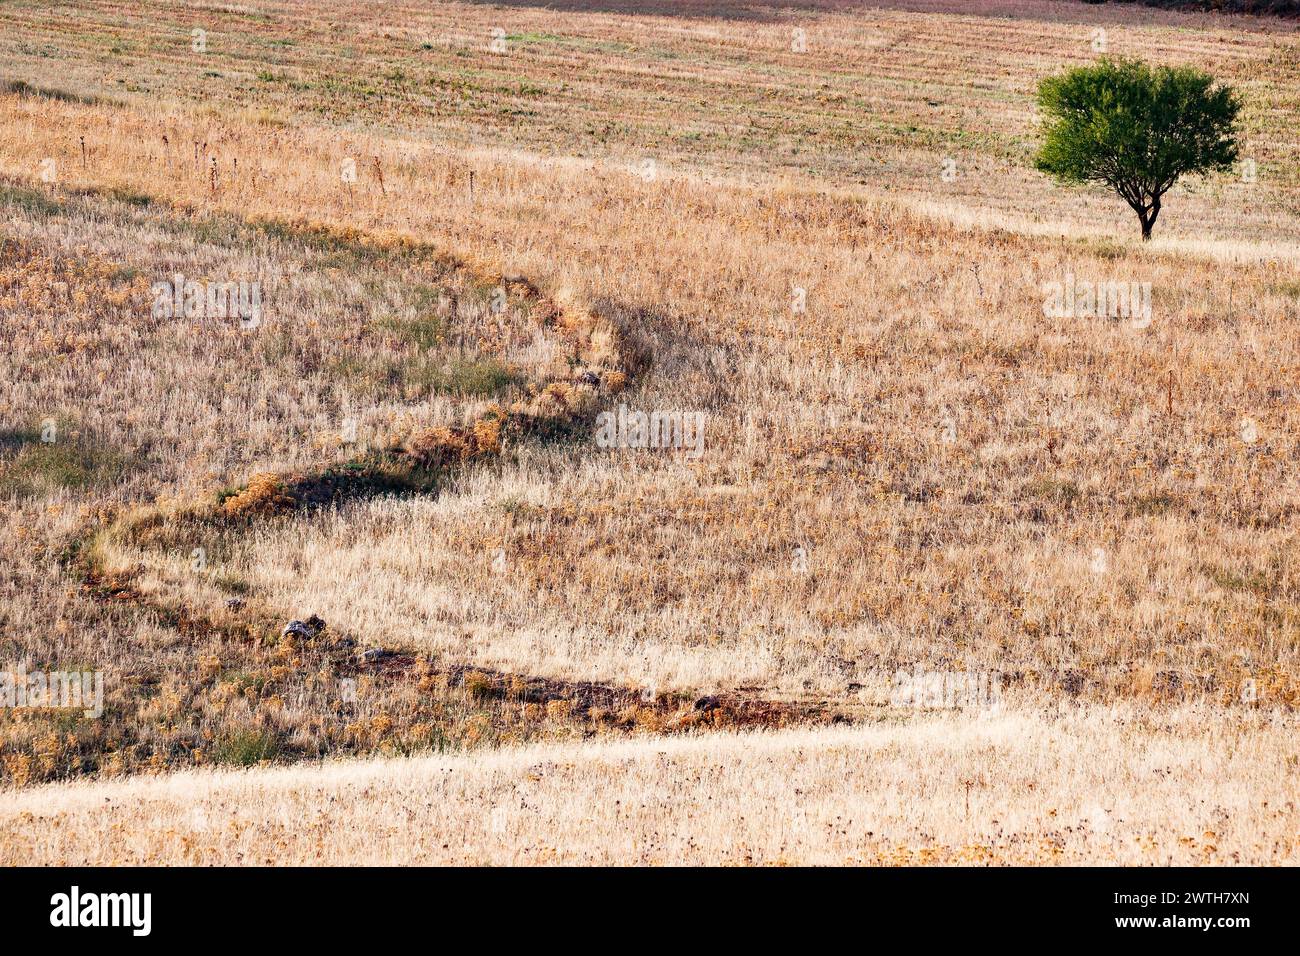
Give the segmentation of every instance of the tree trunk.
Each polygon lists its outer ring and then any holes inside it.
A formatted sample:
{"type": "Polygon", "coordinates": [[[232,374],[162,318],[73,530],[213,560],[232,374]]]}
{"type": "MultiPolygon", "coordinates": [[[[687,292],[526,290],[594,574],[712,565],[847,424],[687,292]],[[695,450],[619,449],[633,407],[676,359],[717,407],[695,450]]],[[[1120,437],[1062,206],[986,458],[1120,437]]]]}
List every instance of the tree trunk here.
{"type": "Polygon", "coordinates": [[[1144,203],[1132,200],[1129,200],[1129,205],[1138,217],[1141,227],[1141,232],[1143,241],[1147,241],[1150,237],[1152,220],[1149,216],[1149,207],[1144,203]]]}
{"type": "Polygon", "coordinates": [[[1153,227],[1159,215],[1161,207],[1160,197],[1153,197],[1151,204],[1137,210],[1141,222],[1142,238],[1144,242],[1150,240],[1153,227]]]}

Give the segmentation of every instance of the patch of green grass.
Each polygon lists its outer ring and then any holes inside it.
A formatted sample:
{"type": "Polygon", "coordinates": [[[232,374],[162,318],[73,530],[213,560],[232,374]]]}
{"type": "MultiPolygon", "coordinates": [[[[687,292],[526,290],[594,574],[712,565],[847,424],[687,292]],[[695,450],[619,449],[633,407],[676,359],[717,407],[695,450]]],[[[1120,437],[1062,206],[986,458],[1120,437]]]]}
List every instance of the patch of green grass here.
{"type": "Polygon", "coordinates": [[[22,80],[0,80],[0,93],[7,93],[30,97],[36,97],[86,105],[97,105],[104,102],[101,98],[91,95],[75,93],[57,88],[37,86],[22,80]]]}
{"type": "Polygon", "coordinates": [[[127,471],[129,462],[125,455],[113,449],[106,449],[67,439],[44,441],[40,433],[33,431],[9,431],[0,436],[0,452],[14,450],[8,461],[0,461],[0,494],[10,494],[22,497],[41,497],[58,490],[76,490],[109,485],[120,479],[127,471]]]}
{"type": "Polygon", "coordinates": [[[512,86],[508,85],[499,87],[498,92],[504,94],[525,97],[534,97],[546,95],[547,89],[522,79],[512,86]]]}
{"type": "Polygon", "coordinates": [[[148,208],[152,202],[152,197],[121,186],[113,186],[105,191],[105,195],[113,200],[139,208],[148,208]]]}
{"type": "Polygon", "coordinates": [[[377,394],[385,385],[394,384],[393,367],[381,360],[368,356],[350,353],[333,357],[328,363],[327,370],[329,379],[343,381],[360,394],[366,396],[377,394]]]}
{"type": "Polygon", "coordinates": [[[47,218],[64,213],[67,209],[64,203],[41,190],[7,183],[0,183],[0,205],[14,207],[35,218],[47,218]]]}
{"type": "MultiPolygon", "coordinates": [[[[88,703],[84,708],[76,709],[55,711],[49,718],[51,730],[63,734],[74,733],[79,729],[79,725],[85,718],[83,711],[91,708],[88,703]]],[[[94,667],[82,668],[75,668],[61,665],[60,670],[69,671],[79,670],[84,671],[93,671],[94,667]]]]}
{"type": "Polygon", "coordinates": [[[1269,287],[1275,292],[1286,297],[1300,299],[1300,280],[1291,280],[1273,284],[1269,287]]]}
{"type": "Polygon", "coordinates": [[[446,325],[443,319],[435,313],[423,313],[411,319],[395,317],[384,317],[377,320],[375,324],[409,342],[423,351],[434,349],[445,341],[446,325]]]}
{"type": "MultiPolygon", "coordinates": [[[[365,394],[373,394],[385,388],[414,387],[426,392],[447,395],[486,397],[495,395],[520,381],[520,376],[496,359],[459,356],[449,358],[432,352],[423,352],[410,358],[400,359],[346,355],[333,359],[329,369],[331,377],[344,379],[353,387],[365,394]]],[[[432,334],[428,329],[417,334],[432,334]]]]}
{"type": "Polygon", "coordinates": [[[405,380],[425,390],[443,394],[484,397],[493,395],[518,382],[518,376],[496,359],[458,357],[442,362],[430,359],[417,363],[404,376],[405,380]]]}
{"type": "Polygon", "coordinates": [[[531,43],[542,43],[549,42],[560,43],[571,42],[572,38],[566,38],[558,35],[547,33],[530,32],[530,33],[509,34],[506,38],[508,42],[531,43]]]}
{"type": "Polygon", "coordinates": [[[217,740],[213,748],[213,761],[218,764],[248,767],[253,766],[265,760],[272,760],[280,754],[280,746],[274,735],[267,731],[258,731],[247,729],[227,733],[217,740]]]}
{"type": "Polygon", "coordinates": [[[1223,568],[1209,567],[1206,571],[1215,584],[1226,590],[1235,591],[1247,591],[1261,595],[1270,593],[1273,588],[1273,582],[1268,576],[1261,572],[1257,572],[1245,574],[1223,568]]]}

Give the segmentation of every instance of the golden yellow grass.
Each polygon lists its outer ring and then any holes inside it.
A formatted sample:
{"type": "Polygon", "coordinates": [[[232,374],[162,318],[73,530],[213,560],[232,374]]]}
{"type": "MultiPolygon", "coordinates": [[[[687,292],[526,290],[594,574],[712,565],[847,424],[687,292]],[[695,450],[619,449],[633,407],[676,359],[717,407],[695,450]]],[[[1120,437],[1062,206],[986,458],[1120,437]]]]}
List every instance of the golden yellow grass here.
{"type": "Polygon", "coordinates": [[[0,802],[0,862],[7,864],[747,864],[1294,864],[1300,851],[1295,793],[1299,765],[1290,720],[1261,714],[1242,721],[1200,709],[1067,708],[984,716],[929,715],[900,724],[841,729],[515,748],[486,753],[245,772],[186,772],[155,779],[37,788],[0,802]]]}
{"type": "Polygon", "coordinates": [[[1247,94],[1245,154],[1258,164],[1259,183],[1186,184],[1165,204],[1166,225],[1198,239],[1210,233],[1240,239],[1295,239],[1300,150],[1287,119],[1300,107],[1300,63],[1294,26],[1279,20],[1194,17],[1115,4],[883,2],[861,10],[844,3],[669,4],[554,10],[531,4],[325,2],[261,8],[200,7],[164,0],[133,4],[82,2],[57,9],[26,0],[0,10],[0,53],[9,76],[41,86],[150,104],[181,103],[259,123],[363,128],[438,144],[445,151],[513,146],[544,155],[612,159],[636,171],[649,158],[665,171],[678,167],[726,171],[763,183],[775,175],[814,175],[822,183],[854,184],[963,215],[1030,228],[1128,234],[1134,225],[1118,199],[1054,188],[1025,165],[1035,134],[1032,93],[1042,75],[1096,58],[1095,31],[1102,28],[1107,52],[1208,68],[1247,94]],[[205,31],[203,53],[192,49],[195,29],[205,31]],[[955,163],[951,181],[939,178],[947,158],[955,163]],[[795,29],[802,30],[806,52],[795,52],[795,29]],[[506,52],[492,52],[499,31],[506,52]]]}
{"type": "MultiPolygon", "coordinates": [[[[705,411],[707,454],[698,462],[627,452],[542,463],[528,493],[495,494],[435,525],[393,526],[385,504],[350,530],[354,558],[342,557],[297,526],[258,548],[273,576],[306,537],[313,545],[296,563],[309,572],[276,595],[305,612],[312,602],[341,609],[345,626],[396,633],[440,652],[473,643],[496,665],[541,661],[548,631],[575,622],[608,634],[608,654],[584,637],[559,639],[556,673],[572,676],[577,663],[645,659],[637,674],[686,686],[734,683],[835,693],[854,681],[854,671],[917,662],[960,667],[1094,671],[1104,690],[1143,692],[1157,670],[1235,700],[1241,679],[1268,679],[1282,701],[1294,696],[1294,481],[1295,297],[1283,265],[1267,258],[1207,268],[1205,258],[1128,246],[1099,250],[1081,241],[1035,242],[1002,232],[949,226],[870,199],[786,185],[766,189],[679,177],[647,184],[624,172],[505,156],[477,159],[478,191],[471,216],[462,161],[426,149],[405,166],[398,157],[419,144],[367,142],[390,170],[386,195],[369,183],[363,201],[334,179],[338,134],[203,124],[206,137],[265,173],[210,191],[208,178],[163,147],[194,135],[187,118],[10,100],[12,166],[46,147],[30,114],[48,110],[89,142],[104,179],[177,196],[181,202],[267,215],[283,207],[312,220],[419,232],[586,297],[654,359],[635,407],[705,411]],[[1044,285],[1071,275],[1152,283],[1154,318],[1149,330],[1115,319],[1044,317],[1044,285]],[[478,627],[508,631],[514,650],[494,653],[478,627]],[[497,586],[490,558],[503,547],[511,573],[497,586]],[[797,288],[808,292],[807,313],[791,311],[797,288]],[[397,588],[405,604],[366,597],[397,588]],[[796,571],[797,548],[809,557],[807,575],[796,571]],[[1246,420],[1256,423],[1256,441],[1242,438],[1246,420]]],[[[257,581],[258,555],[243,570],[257,581]]]]}
{"type": "MultiPolygon", "coordinates": [[[[659,741],[572,754],[583,773],[546,783],[561,823],[526,818],[515,842],[464,829],[530,751],[447,761],[467,782],[427,825],[480,835],[447,848],[352,801],[310,834],[257,826],[203,843],[203,860],[315,860],[315,837],[349,826],[376,839],[373,861],[519,859],[690,861],[983,860],[1027,860],[1279,862],[1293,858],[1294,810],[1277,804],[1294,779],[1291,718],[1260,716],[1297,704],[1296,454],[1297,332],[1296,37],[1283,29],[1068,5],[1069,22],[1050,22],[1030,4],[1013,20],[916,9],[783,11],[752,19],[576,13],[455,3],[419,10],[344,3],[278,8],[263,18],[216,10],[206,59],[189,53],[190,11],[153,3],[146,43],[119,6],[86,4],[56,69],[5,33],[0,52],[9,74],[41,86],[122,98],[123,105],[27,95],[0,95],[0,173],[30,183],[50,157],[63,187],[144,194],[180,213],[278,219],[423,241],[485,274],[520,274],[609,322],[649,363],[625,400],[632,408],[706,412],[703,458],[530,443],[458,476],[437,498],[362,502],[213,536],[211,573],[194,575],[189,554],[103,542],[97,558],[155,599],[216,616],[230,584],[286,618],[315,612],[360,641],[506,671],[668,690],[798,696],[904,723],[821,736],[664,741],[677,762],[657,764],[659,741]],[[1106,23],[1112,51],[1204,66],[1243,86],[1256,183],[1226,177],[1180,188],[1148,247],[1112,198],[1058,189],[1027,170],[1033,82],[1044,73],[1090,57],[1090,28],[1106,23]],[[919,717],[883,703],[895,668],[992,671],[1088,708],[1063,723],[1039,715],[919,717]],[[714,766],[771,781],[799,774],[841,814],[857,808],[895,822],[783,842],[795,797],[748,803],[738,784],[723,816],[688,822],[714,766]],[[1044,315],[1044,285],[1070,277],[1152,283],[1153,323],[1044,315]],[[1075,818],[1111,768],[1145,796],[1126,803],[1122,839],[1081,832],[1075,818]],[[610,754],[632,761],[646,806],[631,823],[600,810],[621,785],[610,754]],[[937,761],[943,785],[923,810],[890,803],[901,779],[937,761]],[[1197,699],[1144,723],[1102,704],[1197,699]],[[501,59],[483,50],[501,19],[511,48],[501,59]],[[791,26],[808,29],[810,54],[789,51],[791,26]],[[585,813],[601,822],[590,842],[573,832],[585,813]],[[986,746],[1006,747],[1006,761],[980,764],[986,746]],[[853,740],[880,759],[853,765],[853,740]],[[735,837],[738,816],[762,821],[735,837]]],[[[90,607],[57,576],[59,548],[114,509],[158,495],[206,495],[259,471],[321,466],[339,456],[336,401],[271,401],[263,414],[232,417],[210,393],[237,354],[162,328],[145,351],[112,344],[100,299],[76,315],[99,364],[57,358],[41,373],[117,441],[166,440],[174,449],[119,488],[15,499],[1,539],[21,551],[4,638],[23,654],[101,656],[129,658],[146,672],[187,652],[168,623],[90,607]],[[127,368],[136,381],[200,382],[179,429],[169,402],[95,382],[94,369],[127,368]]],[[[47,234],[18,214],[5,235],[84,257],[113,291],[134,280],[114,269],[177,255],[146,221],[105,239],[90,220],[47,234]]],[[[475,410],[398,389],[380,389],[364,412],[383,433],[436,424],[475,410]]],[[[341,349],[327,297],[292,298],[259,336],[290,333],[327,356],[341,349]]],[[[123,816],[115,824],[114,858],[178,862],[197,844],[123,816]]],[[[302,798],[295,770],[219,783],[265,793],[275,815],[302,798]]],[[[77,860],[77,845],[33,818],[14,851],[77,860]]],[[[54,42],[72,23],[10,3],[0,16],[54,42]]],[[[275,725],[271,690],[238,703],[249,726],[275,725]]],[[[297,267],[279,252],[263,261],[211,260],[274,278],[297,267]]],[[[183,763],[183,755],[146,742],[133,767],[183,763]]],[[[323,772],[320,783],[352,773],[402,781],[400,766],[323,772]]],[[[42,389],[27,388],[6,411],[42,415],[42,389]]],[[[299,390],[286,368],[262,362],[256,376],[299,390]]],[[[122,342],[139,341],[138,317],[114,315],[122,342]]],[[[207,778],[182,778],[165,819],[207,778]]],[[[353,860],[357,851],[325,842],[320,859],[353,860]]],[[[78,354],[66,337],[30,354],[78,354]]]]}
{"type": "Polygon", "coordinates": [[[436,438],[472,418],[477,451],[497,451],[499,408],[533,407],[555,389],[591,401],[596,390],[566,384],[573,374],[590,374],[613,344],[610,333],[520,291],[520,281],[492,279],[409,243],[378,243],[371,237],[177,213],[132,195],[129,202],[0,184],[5,236],[0,242],[0,313],[9,337],[0,372],[13,386],[3,397],[6,426],[0,433],[0,493],[5,494],[4,539],[15,544],[5,563],[4,667],[94,669],[104,674],[104,719],[76,720],[64,712],[0,711],[0,765],[7,783],[168,766],[478,744],[568,733],[585,718],[551,720],[534,693],[526,704],[512,682],[484,694],[469,688],[468,675],[411,661],[390,675],[357,667],[342,627],[302,646],[275,639],[285,619],[250,593],[195,514],[238,520],[279,477],[253,472],[268,460],[325,488],[320,473],[346,457],[362,464],[367,479],[393,491],[408,477],[427,489],[434,476],[407,475],[381,454],[411,434],[436,438]],[[161,541],[222,598],[211,607],[188,606],[169,593],[146,599],[132,582],[136,569],[105,574],[92,543],[110,517],[125,513],[139,534],[161,541]],[[190,279],[260,281],[265,325],[246,329],[236,315],[159,315],[152,285],[190,279]],[[275,261],[272,277],[258,263],[275,261]]]}

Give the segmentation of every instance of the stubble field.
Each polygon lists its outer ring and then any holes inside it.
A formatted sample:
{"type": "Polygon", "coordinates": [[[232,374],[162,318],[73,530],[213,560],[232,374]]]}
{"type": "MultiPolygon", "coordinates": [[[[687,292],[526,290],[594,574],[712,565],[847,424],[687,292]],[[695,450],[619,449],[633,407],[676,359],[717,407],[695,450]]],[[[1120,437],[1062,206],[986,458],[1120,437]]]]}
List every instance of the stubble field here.
{"type": "Polygon", "coordinates": [[[348,862],[357,846],[390,847],[361,862],[1294,862],[1296,847],[1297,572],[1295,558],[1300,229],[1294,117],[1300,42],[1286,24],[1050,3],[761,6],[413,6],[331,3],[242,6],[0,5],[1,310],[7,341],[1,458],[4,657],[29,669],[103,671],[104,716],[26,709],[0,715],[5,862],[80,861],[78,830],[109,832],[99,862],[348,862]],[[1242,89],[1249,174],[1179,186],[1149,245],[1116,199],[1056,187],[1029,169],[1037,79],[1095,57],[1098,28],[1110,52],[1203,66],[1242,89]],[[596,447],[594,416],[617,409],[703,413],[702,454],[596,447]],[[175,277],[260,283],[261,319],[158,315],[155,284],[175,277]],[[1072,281],[1150,283],[1152,317],[1045,315],[1045,286],[1072,281]],[[373,755],[402,759],[212,773],[206,767],[373,755]],[[981,674],[978,700],[914,692],[981,674]],[[284,823],[325,792],[334,798],[309,830],[284,823]],[[316,614],[326,627],[281,637],[283,623],[316,614]]]}

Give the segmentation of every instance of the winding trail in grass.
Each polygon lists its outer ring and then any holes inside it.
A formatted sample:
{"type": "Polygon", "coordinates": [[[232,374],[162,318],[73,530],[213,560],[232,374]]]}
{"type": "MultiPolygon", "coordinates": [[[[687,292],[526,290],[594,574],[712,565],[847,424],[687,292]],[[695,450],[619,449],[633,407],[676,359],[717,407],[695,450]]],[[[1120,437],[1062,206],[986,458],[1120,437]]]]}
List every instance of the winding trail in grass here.
{"type": "MultiPolygon", "coordinates": [[[[438,495],[449,475],[496,465],[511,442],[569,439],[589,433],[591,407],[567,401],[573,381],[530,381],[532,395],[503,410],[493,409],[462,426],[419,430],[403,443],[364,455],[341,458],[317,472],[256,473],[237,491],[181,504],[134,506],[88,525],[70,548],[66,566],[98,601],[134,607],[188,637],[198,654],[213,644],[249,647],[253,659],[290,649],[304,669],[321,668],[341,680],[372,679],[382,685],[408,684],[433,685],[495,707],[539,707],[590,730],[675,732],[699,728],[769,727],[840,722],[847,717],[823,704],[770,701],[741,689],[704,697],[507,672],[419,655],[399,642],[372,658],[361,655],[343,628],[301,638],[281,634],[288,617],[283,610],[251,599],[220,610],[188,601],[183,588],[152,590],[139,586],[129,563],[120,560],[123,545],[189,553],[180,542],[198,526],[225,533],[240,533],[283,515],[339,506],[350,500],[379,495],[438,495]]],[[[538,325],[562,336],[577,354],[584,351],[593,332],[609,329],[602,317],[581,303],[559,302],[525,277],[481,272],[435,248],[355,231],[345,233],[262,220],[245,226],[312,243],[345,242],[435,257],[447,271],[468,274],[475,285],[498,285],[523,302],[538,325]]],[[[600,371],[596,391],[603,400],[649,363],[644,356],[626,355],[620,348],[600,371]]],[[[83,189],[80,195],[122,202],[111,190],[83,189]]],[[[164,198],[137,194],[132,203],[167,208],[164,198]]],[[[587,366],[580,384],[590,389],[593,372],[587,366]]]]}

